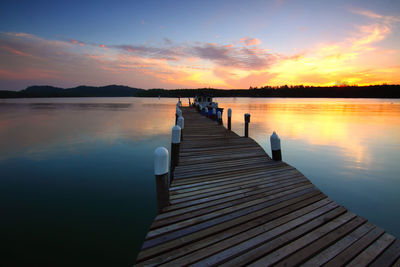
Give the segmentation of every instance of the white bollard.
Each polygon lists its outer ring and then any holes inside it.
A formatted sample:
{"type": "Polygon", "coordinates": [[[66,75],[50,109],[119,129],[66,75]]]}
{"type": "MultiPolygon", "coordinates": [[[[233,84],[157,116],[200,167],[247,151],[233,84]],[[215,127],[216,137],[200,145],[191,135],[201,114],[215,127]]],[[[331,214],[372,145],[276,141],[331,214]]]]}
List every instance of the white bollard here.
{"type": "Polygon", "coordinates": [[[176,109],[175,124],[177,124],[177,120],[180,115],[178,115],[182,113],[180,112],[182,112],[178,106],[177,105],[176,109]]]}
{"type": "Polygon", "coordinates": [[[280,139],[276,133],[275,130],[272,135],[270,137],[271,146],[272,154],[272,159],[276,161],[281,161],[282,159],[281,152],[281,148],[280,139]]]}
{"type": "Polygon", "coordinates": [[[169,194],[168,171],[168,164],[169,154],[167,149],[163,147],[157,147],[154,153],[154,170],[156,181],[157,200],[158,208],[158,212],[161,213],[163,209],[169,205],[169,194]]]}
{"type": "Polygon", "coordinates": [[[208,112],[208,107],[205,107],[205,111],[206,117],[209,117],[208,112]]]}
{"type": "Polygon", "coordinates": [[[231,130],[231,122],[232,112],[231,108],[229,108],[227,113],[228,121],[228,130],[231,130]]]}
{"type": "Polygon", "coordinates": [[[183,116],[179,116],[177,123],[177,124],[181,129],[181,141],[183,140],[183,136],[184,124],[184,120],[183,116]]]}

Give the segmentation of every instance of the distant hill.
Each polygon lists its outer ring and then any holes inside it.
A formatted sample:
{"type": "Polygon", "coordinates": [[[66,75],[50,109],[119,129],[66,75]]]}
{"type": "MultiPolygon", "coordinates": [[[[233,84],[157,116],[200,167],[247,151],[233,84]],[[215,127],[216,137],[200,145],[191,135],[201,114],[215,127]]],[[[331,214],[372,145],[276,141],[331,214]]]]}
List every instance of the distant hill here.
{"type": "Polygon", "coordinates": [[[337,86],[325,87],[296,85],[298,86],[276,86],[278,87],[267,86],[259,88],[239,89],[232,89],[228,90],[207,88],[191,89],[177,89],[173,90],[159,89],[150,89],[148,90],[119,85],[110,85],[101,87],[81,86],[66,89],[50,86],[31,86],[23,90],[17,92],[13,91],[0,91],[0,98],[23,98],[46,97],[141,97],[193,97],[198,94],[208,94],[217,97],[315,97],[338,98],[400,98],[400,85],[387,85],[358,86],[337,86]]]}
{"type": "Polygon", "coordinates": [[[109,85],[107,86],[99,87],[85,86],[81,86],[70,88],[65,89],[51,86],[30,86],[23,90],[17,92],[11,91],[0,91],[0,98],[16,98],[14,97],[23,98],[48,97],[119,97],[136,96],[137,92],[144,91],[143,89],[133,88],[127,86],[117,85],[109,85]]]}

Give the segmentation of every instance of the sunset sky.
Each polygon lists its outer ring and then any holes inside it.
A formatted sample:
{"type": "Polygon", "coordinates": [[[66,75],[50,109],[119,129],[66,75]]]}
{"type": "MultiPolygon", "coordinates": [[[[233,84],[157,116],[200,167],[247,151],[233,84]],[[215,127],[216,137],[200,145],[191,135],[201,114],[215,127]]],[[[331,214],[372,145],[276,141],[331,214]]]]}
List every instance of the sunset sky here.
{"type": "Polygon", "coordinates": [[[226,88],[247,88],[251,86],[298,84],[310,85],[367,84],[400,84],[400,0],[321,1],[268,0],[260,1],[205,1],[72,1],[25,1],[13,0],[0,2],[0,90],[19,90],[31,85],[52,85],[66,88],[81,85],[101,86],[111,84],[118,84],[142,88],[194,88],[203,87],[226,88]]]}

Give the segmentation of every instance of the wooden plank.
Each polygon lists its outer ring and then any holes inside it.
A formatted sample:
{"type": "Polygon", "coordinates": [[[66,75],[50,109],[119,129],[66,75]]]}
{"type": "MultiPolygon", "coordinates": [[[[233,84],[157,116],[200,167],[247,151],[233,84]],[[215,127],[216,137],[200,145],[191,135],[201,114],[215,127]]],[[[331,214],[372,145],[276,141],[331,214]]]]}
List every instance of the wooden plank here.
{"type": "Polygon", "coordinates": [[[163,252],[168,251],[176,247],[180,247],[187,244],[201,239],[236,226],[243,224],[251,220],[283,208],[289,205],[291,205],[303,200],[304,199],[311,198],[316,196],[321,195],[319,191],[315,190],[304,194],[298,194],[298,196],[281,198],[282,201],[276,200],[269,202],[270,205],[265,205],[264,207],[260,207],[260,209],[255,209],[252,213],[244,214],[247,216],[238,216],[229,220],[227,220],[220,224],[216,224],[207,228],[202,229],[189,234],[183,238],[178,239],[160,243],[153,246],[148,246],[148,248],[144,248],[139,255],[138,258],[147,258],[153,255],[159,254],[163,252]]]}
{"type": "Polygon", "coordinates": [[[379,255],[381,253],[389,246],[395,241],[395,237],[389,234],[385,233],[380,237],[366,249],[356,257],[349,263],[348,262],[348,266],[366,266],[375,260],[379,255]]]}
{"type": "MultiPolygon", "coordinates": [[[[188,240],[188,244],[183,247],[179,247],[170,252],[160,255],[155,261],[159,263],[173,259],[183,255],[190,251],[194,251],[230,237],[273,220],[282,217],[280,220],[283,224],[286,220],[288,221],[297,217],[304,213],[310,212],[331,203],[332,201],[321,194],[316,195],[305,195],[294,199],[288,200],[277,205],[263,209],[257,212],[255,212],[246,217],[241,217],[235,220],[231,220],[225,224],[217,225],[216,227],[207,229],[212,235],[202,234],[207,237],[198,240],[195,238],[188,240]]],[[[194,234],[199,236],[200,231],[194,234]]],[[[154,262],[152,260],[147,262],[154,262]]],[[[175,246],[169,246],[172,248],[175,246]]]]}
{"type": "Polygon", "coordinates": [[[358,240],[376,227],[371,223],[365,223],[351,233],[332,245],[322,251],[302,264],[304,266],[310,267],[324,264],[336,256],[352,244],[358,240]]]}
{"type": "Polygon", "coordinates": [[[217,264],[229,253],[236,253],[238,251],[232,250],[232,246],[237,245],[240,247],[240,243],[247,242],[252,239],[253,242],[258,239],[266,241],[278,235],[287,228],[297,226],[293,221],[299,224],[303,221],[308,220],[333,209],[337,208],[337,203],[331,203],[313,211],[307,213],[308,209],[304,209],[301,213],[297,212],[295,216],[292,214],[277,219],[248,230],[217,243],[209,246],[169,263],[178,266],[190,264],[194,266],[201,266],[217,264]],[[217,254],[215,253],[222,251],[222,253],[217,254]],[[264,234],[269,231],[269,235],[264,234]]]}
{"type": "Polygon", "coordinates": [[[369,266],[373,267],[388,266],[390,266],[395,263],[396,260],[400,258],[400,240],[396,239],[389,248],[388,248],[369,266]]]}
{"type": "Polygon", "coordinates": [[[190,186],[186,186],[185,188],[170,190],[170,194],[172,198],[179,198],[183,197],[189,193],[189,195],[218,190],[231,187],[237,187],[241,185],[251,184],[252,183],[263,182],[267,183],[270,181],[284,180],[285,178],[298,177],[302,177],[295,171],[291,172],[287,171],[275,171],[273,172],[263,173],[255,176],[251,175],[239,177],[239,179],[234,179],[224,180],[220,182],[213,183],[206,181],[208,183],[196,183],[199,185],[194,187],[190,186]]]}
{"type": "Polygon", "coordinates": [[[298,265],[306,260],[316,253],[322,250],[358,227],[366,222],[366,219],[360,217],[356,217],[356,218],[348,222],[313,242],[312,242],[298,250],[293,254],[285,258],[275,266],[291,266],[298,265]]]}
{"type": "Polygon", "coordinates": [[[252,262],[256,259],[268,254],[277,249],[311,231],[314,229],[323,225],[327,222],[345,213],[347,211],[342,207],[336,207],[336,208],[327,212],[323,210],[319,213],[311,213],[301,218],[299,218],[279,227],[256,237],[243,242],[209,258],[204,260],[204,261],[216,263],[221,266],[233,266],[246,265],[252,262]]]}
{"type": "Polygon", "coordinates": [[[232,205],[226,208],[205,214],[198,217],[173,224],[160,228],[150,231],[146,234],[146,239],[152,238],[156,236],[180,229],[181,229],[181,232],[175,234],[180,236],[187,232],[182,230],[181,228],[187,229],[192,227],[197,228],[195,229],[205,227],[205,225],[212,225],[212,219],[216,219],[221,220],[224,216],[228,216],[227,220],[232,216],[242,216],[241,212],[251,212],[254,205],[255,206],[262,205],[269,200],[273,200],[300,192],[309,192],[309,190],[315,190],[315,187],[312,185],[306,185],[293,189],[278,193],[270,196],[249,201],[235,205],[232,205]],[[199,225],[204,224],[204,227],[199,225]],[[240,215],[233,215],[237,213],[240,215]]]}
{"type": "Polygon", "coordinates": [[[384,233],[384,230],[381,229],[377,227],[371,231],[353,244],[335,257],[331,260],[326,263],[325,266],[329,266],[332,267],[345,265],[347,263],[361,252],[384,233]]]}
{"type": "Polygon", "coordinates": [[[285,183],[281,183],[274,186],[263,186],[255,187],[259,190],[253,190],[246,192],[232,195],[228,197],[221,198],[215,199],[209,199],[205,201],[201,201],[199,204],[193,205],[190,204],[179,209],[163,213],[156,217],[156,221],[160,224],[160,221],[166,220],[170,221],[171,217],[175,217],[184,218],[190,215],[188,213],[197,212],[194,214],[208,213],[210,209],[215,210],[234,205],[241,202],[249,201],[254,199],[261,198],[270,194],[277,193],[282,191],[286,191],[298,187],[310,184],[309,180],[303,179],[296,179],[285,183]]]}
{"type": "Polygon", "coordinates": [[[246,189],[252,188],[252,189],[269,187],[266,184],[270,182],[269,184],[277,182],[285,183],[286,181],[293,180],[300,180],[305,178],[297,175],[291,175],[286,177],[281,176],[277,176],[269,181],[268,180],[258,179],[254,181],[250,182],[235,183],[234,185],[222,186],[222,187],[206,189],[192,192],[185,193],[180,196],[172,195],[170,198],[172,204],[175,204],[185,202],[192,200],[197,200],[201,202],[202,199],[213,196],[218,198],[218,196],[223,197],[243,192],[245,191],[248,192],[246,189]]]}

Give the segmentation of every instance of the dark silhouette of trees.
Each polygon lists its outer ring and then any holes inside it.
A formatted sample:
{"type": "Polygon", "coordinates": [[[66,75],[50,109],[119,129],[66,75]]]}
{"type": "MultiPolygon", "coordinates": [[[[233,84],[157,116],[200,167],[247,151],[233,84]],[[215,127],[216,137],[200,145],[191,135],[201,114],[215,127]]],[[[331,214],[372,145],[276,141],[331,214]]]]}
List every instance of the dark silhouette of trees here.
{"type": "Polygon", "coordinates": [[[126,96],[145,97],[193,97],[198,94],[208,94],[217,97],[324,97],[337,98],[341,97],[346,98],[400,98],[400,85],[393,85],[383,84],[381,85],[362,86],[352,85],[345,85],[326,87],[314,86],[294,85],[272,86],[254,87],[250,86],[249,89],[234,89],[226,90],[210,88],[188,89],[176,89],[172,90],[160,89],[151,89],[147,90],[118,85],[112,85],[100,87],[80,86],[73,88],[65,89],[49,86],[32,86],[18,92],[12,91],[0,91],[0,98],[57,97],[122,97],[126,96]]]}

